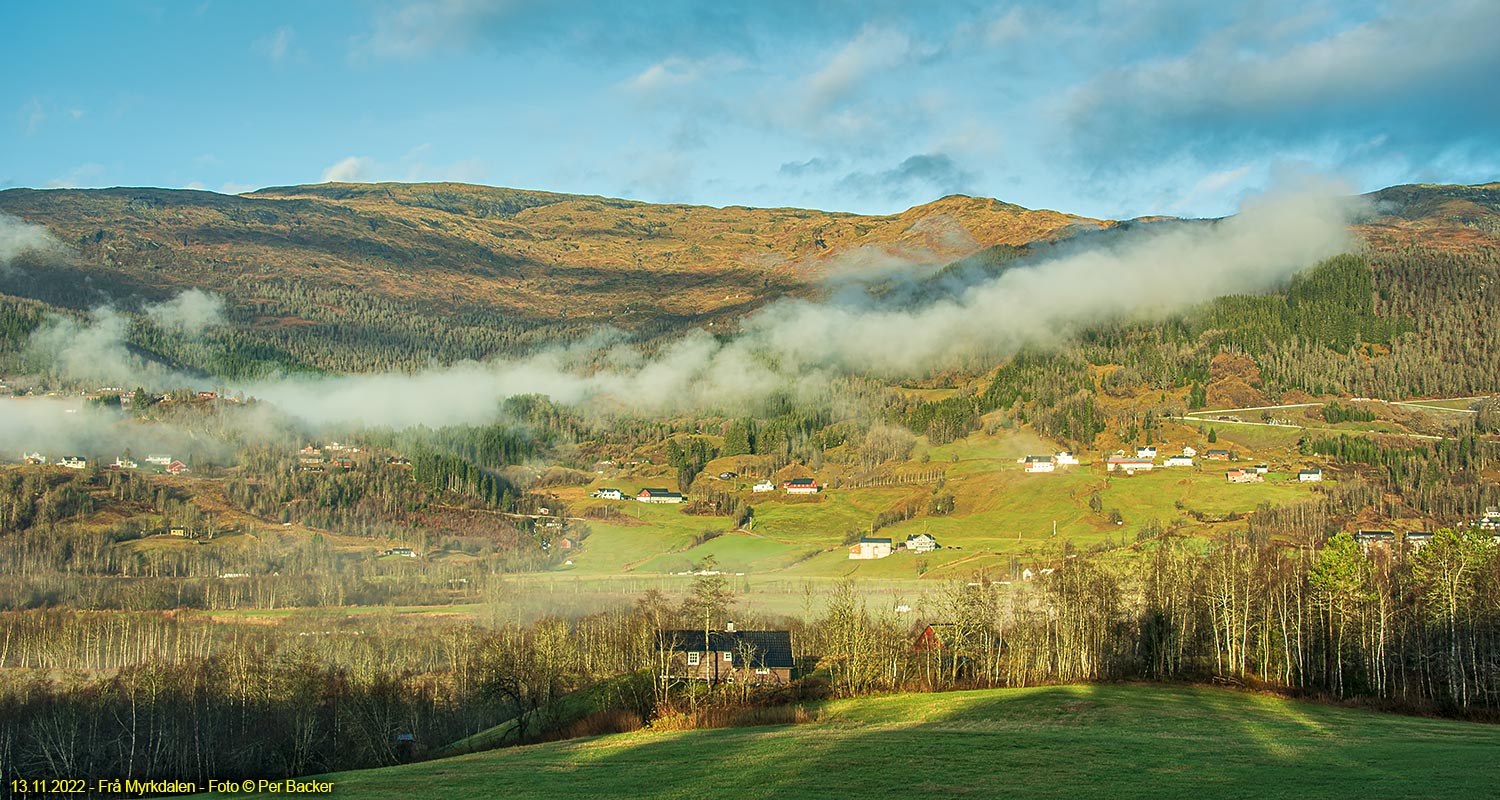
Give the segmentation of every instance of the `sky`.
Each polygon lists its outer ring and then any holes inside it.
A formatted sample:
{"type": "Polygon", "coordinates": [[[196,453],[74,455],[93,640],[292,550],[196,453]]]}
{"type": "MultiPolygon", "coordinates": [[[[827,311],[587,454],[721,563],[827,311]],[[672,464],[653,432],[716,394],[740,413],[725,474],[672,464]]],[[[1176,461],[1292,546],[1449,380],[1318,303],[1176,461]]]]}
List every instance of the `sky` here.
{"type": "Polygon", "coordinates": [[[1500,2],[1485,0],[1394,2],[1135,0],[1035,2],[542,2],[538,0],[137,0],[127,3],[17,1],[0,4],[0,187],[163,186],[237,193],[268,186],[337,181],[450,181],[706,205],[788,206],[889,214],[957,192],[1109,219],[1155,214],[1218,217],[1288,173],[1330,173],[1362,191],[1409,182],[1483,183],[1500,177],[1500,2]]]}

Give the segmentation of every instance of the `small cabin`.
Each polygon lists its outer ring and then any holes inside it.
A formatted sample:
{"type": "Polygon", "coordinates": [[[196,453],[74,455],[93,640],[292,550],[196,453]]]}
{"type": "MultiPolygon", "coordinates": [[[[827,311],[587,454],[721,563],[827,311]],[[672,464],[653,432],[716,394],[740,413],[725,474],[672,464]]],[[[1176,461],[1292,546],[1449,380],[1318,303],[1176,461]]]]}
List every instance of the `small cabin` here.
{"type": "Polygon", "coordinates": [[[1320,482],[1324,479],[1320,468],[1313,469],[1306,469],[1298,471],[1298,478],[1299,482],[1320,482]]]}
{"type": "Polygon", "coordinates": [[[756,483],[752,488],[752,492],[771,492],[775,491],[775,485],[769,480],[763,480],[756,483]]]}
{"type": "Polygon", "coordinates": [[[600,499],[623,500],[624,496],[621,490],[614,488],[600,488],[591,494],[591,496],[600,499]]]}

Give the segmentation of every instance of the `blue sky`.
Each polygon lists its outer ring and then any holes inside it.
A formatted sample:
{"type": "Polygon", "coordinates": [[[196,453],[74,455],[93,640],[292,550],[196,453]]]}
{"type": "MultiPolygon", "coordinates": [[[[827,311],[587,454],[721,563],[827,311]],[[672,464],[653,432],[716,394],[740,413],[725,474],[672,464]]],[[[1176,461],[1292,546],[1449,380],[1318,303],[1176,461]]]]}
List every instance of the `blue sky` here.
{"type": "Polygon", "coordinates": [[[231,191],[325,180],[443,180],[713,205],[797,206],[887,214],[955,192],[989,196],[1021,204],[1118,219],[1143,214],[1218,215],[1285,172],[1334,172],[1360,191],[1403,182],[1485,182],[1500,179],[1500,5],[1492,0],[1393,2],[1114,0],[1039,3],[737,2],[551,3],[532,0],[416,0],[16,2],[1,5],[0,187],[146,185],[231,191]]]}

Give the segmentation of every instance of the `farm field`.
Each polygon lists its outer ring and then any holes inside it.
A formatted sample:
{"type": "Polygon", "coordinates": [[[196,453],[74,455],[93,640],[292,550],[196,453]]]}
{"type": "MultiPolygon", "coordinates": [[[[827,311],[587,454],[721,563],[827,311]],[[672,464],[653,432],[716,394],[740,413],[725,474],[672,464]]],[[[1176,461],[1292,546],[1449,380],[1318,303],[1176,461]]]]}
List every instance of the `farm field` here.
{"type": "Polygon", "coordinates": [[[451,798],[690,798],[726,781],[736,798],[828,797],[897,798],[976,796],[1159,798],[1475,798],[1492,796],[1500,767],[1491,755],[1500,743],[1500,726],[1398,716],[1209,688],[1107,685],[911,694],[832,702],[807,708],[814,721],[802,725],[657,733],[650,730],[501,750],[396,767],[331,775],[337,795],[375,800],[427,796],[451,798]]]}

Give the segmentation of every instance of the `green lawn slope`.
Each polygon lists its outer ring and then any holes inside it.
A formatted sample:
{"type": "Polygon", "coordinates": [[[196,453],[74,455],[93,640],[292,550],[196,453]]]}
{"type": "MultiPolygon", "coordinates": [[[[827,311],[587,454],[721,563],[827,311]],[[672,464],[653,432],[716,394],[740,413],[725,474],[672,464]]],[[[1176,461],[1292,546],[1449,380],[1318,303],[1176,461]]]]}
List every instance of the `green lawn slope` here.
{"type": "Polygon", "coordinates": [[[380,798],[698,798],[712,793],[737,799],[974,797],[1083,798],[1443,798],[1494,797],[1500,773],[1500,726],[1389,715],[1207,688],[1127,686],[1069,686],[893,696],[832,702],[810,709],[817,721],[806,725],[664,733],[645,731],[482,753],[398,767],[332,775],[337,797],[380,798]]]}

